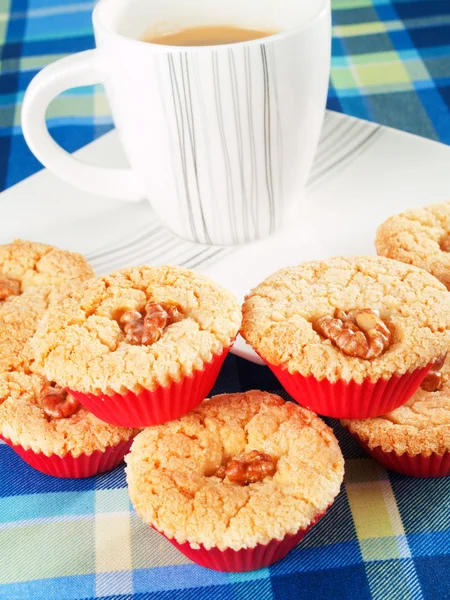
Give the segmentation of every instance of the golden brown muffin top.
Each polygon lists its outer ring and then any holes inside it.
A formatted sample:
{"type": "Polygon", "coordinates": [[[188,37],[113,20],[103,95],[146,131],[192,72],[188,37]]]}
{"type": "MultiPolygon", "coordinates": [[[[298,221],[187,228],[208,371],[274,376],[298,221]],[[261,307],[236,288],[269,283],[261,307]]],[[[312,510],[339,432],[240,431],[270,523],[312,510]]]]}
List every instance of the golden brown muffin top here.
{"type": "Polygon", "coordinates": [[[76,391],[107,394],[122,393],[128,390],[138,393],[144,389],[153,390],[159,385],[167,385],[193,373],[231,344],[238,332],[241,320],[240,308],[233,295],[207,277],[182,268],[169,266],[155,267],[142,266],[128,269],[88,281],[69,297],[57,302],[42,321],[33,341],[38,365],[49,379],[76,391]],[[167,304],[181,308],[182,318],[166,327],[158,340],[149,345],[130,343],[121,322],[124,313],[131,310],[143,311],[148,302],[167,304]]]}
{"type": "Polygon", "coordinates": [[[107,447],[116,445],[133,437],[139,430],[123,428],[104,423],[81,406],[71,417],[56,419],[48,417],[42,407],[41,392],[46,380],[38,375],[12,372],[10,373],[0,373],[0,434],[9,439],[14,444],[49,456],[55,454],[63,458],[69,452],[75,457],[84,454],[90,455],[97,450],[104,452],[107,447]]]}
{"type": "Polygon", "coordinates": [[[432,274],[450,289],[450,203],[441,203],[422,208],[412,209],[391,217],[378,228],[375,243],[378,254],[409,264],[422,268],[432,274]]]}
{"type": "Polygon", "coordinates": [[[19,240],[16,240],[12,243],[0,246],[0,278],[6,278],[16,281],[20,284],[20,294],[34,287],[53,286],[58,287],[67,280],[79,279],[84,280],[94,275],[92,268],[87,264],[85,258],[80,254],[59,249],[42,243],[19,240]]]}
{"type": "Polygon", "coordinates": [[[189,542],[194,549],[201,544],[206,548],[233,549],[250,548],[285,536],[307,527],[326,510],[339,492],[344,472],[344,461],[337,441],[331,429],[311,411],[266,392],[252,391],[244,393],[220,395],[205,401],[190,413],[177,420],[146,429],[137,436],[126,460],[127,479],[131,501],[143,520],[179,543],[189,542]],[[252,451],[267,454],[276,466],[274,473],[244,486],[219,472],[234,458],[252,451]]]}
{"type": "Polygon", "coordinates": [[[444,285],[421,269],[382,257],[363,256],[359,257],[336,257],[323,261],[314,261],[283,269],[266,279],[247,296],[243,308],[242,335],[263,359],[272,364],[286,367],[290,373],[299,373],[305,376],[313,375],[318,380],[327,379],[332,382],[339,380],[362,382],[366,377],[373,381],[396,374],[402,374],[426,365],[446,351],[450,344],[450,296],[444,285]],[[313,326],[321,316],[334,314],[336,309],[347,311],[370,309],[378,310],[384,322],[391,332],[391,339],[386,350],[375,358],[368,360],[345,354],[328,339],[316,332],[313,326]]]}
{"type": "Polygon", "coordinates": [[[30,343],[31,338],[35,333],[39,323],[49,306],[55,302],[63,295],[71,293],[83,280],[71,280],[61,283],[59,287],[48,286],[38,287],[31,287],[20,295],[0,304],[0,371],[8,371],[17,370],[23,372],[28,372],[32,369],[34,357],[33,349],[30,343]]]}
{"type": "Polygon", "coordinates": [[[29,341],[34,334],[38,324],[47,309],[53,298],[57,297],[58,293],[56,289],[49,286],[38,288],[32,288],[0,305],[0,371],[10,371],[15,370],[26,372],[30,371],[33,360],[33,351],[29,341]]]}
{"type": "Polygon", "coordinates": [[[0,246],[0,371],[10,371],[16,369],[29,372],[32,360],[32,350],[28,343],[35,332],[39,322],[51,302],[55,301],[63,293],[68,293],[81,282],[94,275],[93,271],[80,254],[65,251],[40,243],[17,240],[10,244],[0,246]],[[9,287],[14,293],[7,295],[9,287]]]}
{"type": "Polygon", "coordinates": [[[442,387],[439,391],[431,392],[419,389],[406,404],[385,415],[380,417],[361,420],[343,420],[342,424],[368,444],[371,449],[379,446],[385,452],[395,451],[399,456],[405,453],[412,455],[422,454],[428,457],[432,452],[441,455],[450,449],[450,355],[442,370],[442,387]]]}

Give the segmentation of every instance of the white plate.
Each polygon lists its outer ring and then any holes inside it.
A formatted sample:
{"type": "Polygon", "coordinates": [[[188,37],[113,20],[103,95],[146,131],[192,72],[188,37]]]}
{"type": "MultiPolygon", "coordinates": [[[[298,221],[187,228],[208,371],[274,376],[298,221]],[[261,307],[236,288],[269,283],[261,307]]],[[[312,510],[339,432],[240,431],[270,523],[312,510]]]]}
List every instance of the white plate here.
{"type": "MultiPolygon", "coordinates": [[[[306,208],[298,219],[269,238],[248,246],[235,248],[207,247],[180,240],[162,227],[147,201],[134,204],[117,202],[89,195],[66,184],[45,170],[21,182],[0,195],[1,212],[0,243],[5,243],[16,237],[42,241],[84,253],[99,274],[137,264],[179,264],[205,272],[234,292],[241,301],[251,288],[277,269],[306,260],[336,255],[369,254],[374,252],[373,242],[377,226],[390,215],[412,207],[450,200],[450,147],[333,112],[327,112],[321,140],[306,192],[306,208]]],[[[85,161],[106,166],[122,166],[126,164],[116,132],[112,131],[79,151],[78,156],[85,161]]],[[[256,362],[260,361],[241,338],[234,347],[237,354],[256,362]]]]}

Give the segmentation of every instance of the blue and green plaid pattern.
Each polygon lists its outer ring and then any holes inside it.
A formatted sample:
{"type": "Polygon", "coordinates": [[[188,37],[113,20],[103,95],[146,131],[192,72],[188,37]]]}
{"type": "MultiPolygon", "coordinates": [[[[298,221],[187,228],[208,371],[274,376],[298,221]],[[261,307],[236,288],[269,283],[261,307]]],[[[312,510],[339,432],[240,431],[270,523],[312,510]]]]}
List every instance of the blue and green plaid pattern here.
{"type": "Polygon", "coordinates": [[[450,2],[446,0],[332,0],[334,21],[332,72],[328,108],[349,114],[450,144],[450,2]]]}
{"type": "MultiPolygon", "coordinates": [[[[334,25],[332,71],[328,108],[445,142],[450,144],[450,0],[332,0],[334,25]]],[[[39,69],[65,55],[90,48],[94,45],[91,21],[93,1],[53,0],[0,0],[0,191],[39,170],[40,165],[27,148],[20,130],[20,112],[22,99],[27,85],[39,69]]],[[[69,151],[74,151],[113,127],[103,87],[70,90],[53,103],[49,110],[49,125],[54,138],[69,151]]]]}
{"type": "MultiPolygon", "coordinates": [[[[86,480],[60,480],[41,475],[22,462],[8,446],[0,444],[0,598],[7,600],[46,599],[226,600],[358,599],[395,600],[450,600],[450,479],[416,480],[387,472],[367,457],[335,421],[331,421],[346,458],[345,486],[329,512],[286,559],[268,569],[245,574],[219,574],[192,564],[169,543],[142,523],[129,505],[123,469],[86,480]]],[[[334,16],[333,62],[328,108],[450,143],[450,0],[333,0],[334,16]]],[[[0,189],[6,188],[41,168],[26,147],[20,129],[20,108],[25,88],[38,69],[67,54],[93,47],[90,15],[94,3],[57,0],[0,0],[0,189]]],[[[49,111],[49,125],[56,140],[69,150],[75,150],[109,130],[113,126],[102,88],[73,89],[53,103],[49,111]]],[[[231,392],[257,388],[280,392],[278,383],[267,369],[232,356],[227,359],[214,393],[231,392]]]]}

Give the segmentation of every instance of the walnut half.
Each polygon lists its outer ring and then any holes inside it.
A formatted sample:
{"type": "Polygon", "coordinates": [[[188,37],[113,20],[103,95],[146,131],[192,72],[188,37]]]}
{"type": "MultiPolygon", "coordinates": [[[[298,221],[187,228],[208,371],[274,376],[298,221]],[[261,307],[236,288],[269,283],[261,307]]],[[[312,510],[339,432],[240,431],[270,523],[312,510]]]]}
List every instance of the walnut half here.
{"type": "Polygon", "coordinates": [[[391,341],[391,332],[381,318],[379,311],[368,308],[358,310],[344,311],[336,309],[333,317],[325,315],[317,319],[313,324],[313,329],[322,336],[329,339],[345,354],[350,356],[369,360],[378,357],[388,349],[391,341]]]}
{"type": "Polygon", "coordinates": [[[0,302],[5,300],[12,296],[18,296],[20,293],[21,283],[17,280],[13,279],[0,275],[0,302]]]}
{"type": "Polygon", "coordinates": [[[450,252],[450,235],[446,235],[441,239],[440,243],[440,247],[441,251],[446,252],[450,252]]]}
{"type": "Polygon", "coordinates": [[[80,403],[70,394],[55,384],[45,384],[41,390],[40,395],[41,405],[44,412],[48,417],[56,419],[61,419],[70,417],[77,412],[80,407],[80,403]]]}
{"type": "Polygon", "coordinates": [[[160,339],[166,327],[181,320],[183,316],[180,310],[176,305],[164,304],[150,302],[144,307],[145,315],[136,310],[125,311],[120,318],[119,322],[123,329],[129,342],[136,345],[151,345],[160,339]]]}
{"type": "Polygon", "coordinates": [[[446,360],[447,352],[435,359],[430,370],[420,386],[424,391],[433,392],[439,391],[442,387],[442,377],[441,370],[446,360]]]}
{"type": "Polygon", "coordinates": [[[274,475],[276,471],[276,460],[269,454],[254,450],[231,458],[225,466],[220,466],[215,475],[223,480],[226,476],[231,481],[240,485],[246,485],[262,481],[265,477],[274,475]]]}

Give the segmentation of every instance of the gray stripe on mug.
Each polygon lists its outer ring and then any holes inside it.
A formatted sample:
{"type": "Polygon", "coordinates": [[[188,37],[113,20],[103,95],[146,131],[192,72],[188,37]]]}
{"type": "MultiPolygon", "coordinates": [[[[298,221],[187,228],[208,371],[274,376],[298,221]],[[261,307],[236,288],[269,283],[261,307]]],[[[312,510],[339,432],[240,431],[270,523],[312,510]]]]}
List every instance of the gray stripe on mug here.
{"type": "Polygon", "coordinates": [[[181,100],[178,82],[176,76],[175,66],[174,65],[173,58],[169,53],[168,59],[172,96],[175,116],[177,127],[180,156],[182,164],[183,175],[185,191],[188,209],[188,216],[192,234],[197,243],[201,241],[197,233],[192,208],[187,171],[186,151],[184,125],[181,100]]]}
{"type": "Polygon", "coordinates": [[[173,126],[172,127],[173,120],[169,117],[168,108],[168,103],[164,93],[163,92],[164,89],[163,80],[161,69],[161,63],[158,55],[154,55],[153,58],[157,87],[167,124],[168,135],[170,151],[170,162],[173,174],[173,178],[176,189],[176,195],[179,206],[181,210],[182,204],[180,186],[180,181],[179,172],[174,158],[176,154],[176,143],[174,139],[173,126]]]}
{"type": "Polygon", "coordinates": [[[247,241],[249,240],[247,196],[245,183],[244,166],[244,159],[243,144],[242,129],[239,98],[239,93],[234,55],[234,51],[230,49],[228,51],[229,66],[234,115],[237,143],[239,163],[242,203],[242,216],[244,232],[244,240],[247,241]]]}
{"type": "Polygon", "coordinates": [[[271,65],[274,94],[276,113],[276,124],[277,146],[278,170],[278,195],[279,199],[283,199],[283,181],[282,177],[283,171],[283,143],[281,119],[279,99],[278,96],[278,82],[277,73],[275,52],[273,43],[268,47],[271,65]]]}
{"type": "MultiPolygon", "coordinates": [[[[209,183],[209,188],[210,198],[216,198],[216,191],[215,180],[213,175],[212,158],[212,148],[210,136],[210,125],[206,121],[208,115],[204,99],[199,71],[198,61],[194,55],[191,59],[194,78],[194,84],[196,96],[199,104],[201,114],[204,121],[204,126],[197,132],[203,136],[205,148],[205,159],[209,183]]],[[[222,224],[222,220],[219,209],[212,211],[213,224],[212,225],[215,238],[223,239],[224,234],[222,224]],[[220,236],[217,236],[217,231],[220,231],[220,236]]]]}
{"type": "Polygon", "coordinates": [[[270,113],[271,109],[270,90],[270,86],[266,50],[264,45],[261,45],[261,53],[263,73],[264,83],[264,137],[265,153],[266,175],[266,182],[269,200],[270,222],[269,233],[273,232],[275,228],[275,212],[273,186],[272,167],[271,127],[271,117],[270,113]]]}
{"type": "Polygon", "coordinates": [[[195,123],[192,101],[189,66],[187,53],[184,53],[184,55],[180,54],[180,66],[181,72],[186,115],[187,119],[187,128],[188,130],[194,169],[198,199],[198,203],[202,224],[204,236],[204,240],[207,244],[211,244],[211,239],[208,232],[202,202],[198,175],[197,154],[196,144],[195,123]]]}
{"type": "Polygon", "coordinates": [[[252,220],[256,236],[259,239],[259,224],[257,200],[258,200],[258,188],[257,165],[256,147],[254,131],[253,112],[253,103],[252,76],[250,57],[250,52],[248,47],[244,47],[245,69],[247,109],[248,115],[249,140],[250,144],[251,168],[250,200],[252,220]]]}
{"type": "Polygon", "coordinates": [[[215,100],[217,119],[221,141],[226,173],[227,189],[227,198],[229,213],[230,225],[232,232],[233,243],[236,244],[238,239],[237,234],[236,225],[235,202],[230,159],[225,135],[222,110],[219,72],[218,59],[218,53],[214,52],[212,58],[215,100]]]}

